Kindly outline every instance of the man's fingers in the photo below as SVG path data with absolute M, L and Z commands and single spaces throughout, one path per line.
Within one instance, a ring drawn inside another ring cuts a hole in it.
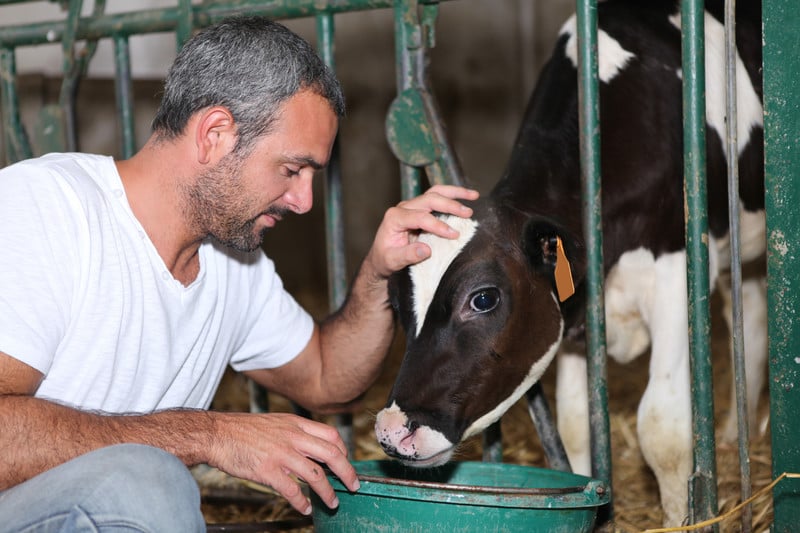
M 333 445 L 339 455 L 347 457 L 347 448 L 338 431 L 332 426 L 304 418 L 299 417 L 297 423 L 300 428 L 305 432 L 324 441 L 326 444 Z M 318 459 L 327 463 L 324 457 Z
M 311 504 L 309 498 L 304 495 L 298 481 L 292 478 L 289 472 L 284 471 L 279 475 L 270 477 L 266 484 L 270 486 L 282 496 L 283 496 L 292 507 L 302 514 L 307 515 L 311 513 Z
M 346 448 L 335 428 L 317 423 L 312 423 L 310 427 L 303 429 L 308 433 L 316 437 L 303 445 L 299 443 L 297 462 L 293 461 L 290 467 L 297 476 L 305 481 L 309 486 L 329 507 L 333 508 L 338 505 L 338 499 L 327 477 L 325 466 L 338 477 L 347 488 L 352 491 L 358 490 L 359 484 L 355 470 L 347 458 Z
M 440 194 L 432 189 L 422 195 L 400 203 L 397 207 L 413 211 L 417 211 L 436 212 L 450 214 L 462 217 L 468 217 L 472 215 L 472 209 L 458 200 L 469 200 L 477 198 L 477 191 L 464 198 L 453 198 Z
M 411 240 L 407 235 L 407 231 L 418 231 L 431 233 L 444 238 L 457 238 L 459 233 L 430 211 L 426 210 L 414 210 L 406 208 L 395 207 L 387 211 L 387 220 L 391 219 L 395 226 L 392 230 L 406 235 L 406 239 Z
M 385 214 L 364 264 L 373 274 L 375 279 L 384 280 L 393 273 L 410 265 L 418 263 L 431 255 L 430 247 L 422 243 L 416 242 L 415 236 L 422 231 L 447 239 L 457 239 L 460 233 L 438 217 L 434 213 L 453 215 L 463 218 L 470 218 L 473 213 L 472 208 L 461 203 L 462 200 L 475 200 L 480 195 L 477 191 L 459 186 L 447 185 L 434 185 L 422 195 L 403 201 L 387 210 Z
M 406 266 L 418 263 L 428 258 L 431 254 L 431 250 L 429 246 L 420 242 L 415 242 L 405 246 L 386 251 L 386 260 L 390 270 L 395 271 L 402 269 Z
M 479 194 L 476 190 L 465 187 L 453 185 L 434 185 L 425 192 L 432 192 L 453 199 L 470 200 L 474 200 L 478 198 Z

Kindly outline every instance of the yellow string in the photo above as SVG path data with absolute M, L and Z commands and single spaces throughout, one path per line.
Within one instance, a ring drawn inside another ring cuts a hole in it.
M 752 496 L 722 515 L 695 524 L 684 526 L 666 528 L 648 529 L 642 533 L 665 533 L 697 530 L 720 522 L 728 518 L 756 499 L 762 496 L 773 489 L 779 482 L 785 478 L 800 478 L 800 474 L 796 473 L 790 473 L 784 472 L 769 484 L 758 491 Z

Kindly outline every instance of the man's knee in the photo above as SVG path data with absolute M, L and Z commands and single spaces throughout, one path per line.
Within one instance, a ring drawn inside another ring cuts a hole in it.
M 0 494 L 0 529 L 13 531 L 30 529 L 38 531 L 102 531 L 106 530 L 142 532 L 183 531 L 206 531 L 200 507 L 199 488 L 188 469 L 174 456 L 158 448 L 134 444 L 123 444 L 95 450 L 58 466 Z
M 187 467 L 175 456 L 158 448 L 136 444 L 123 444 L 109 447 L 96 451 L 94 459 L 106 474 L 97 484 L 97 495 L 101 495 L 103 501 L 96 501 L 97 511 L 102 517 L 107 511 L 111 521 L 115 515 L 119 514 L 121 519 L 129 519 L 134 529 L 138 523 L 146 531 L 203 531 L 205 526 L 200 509 L 200 495 L 198 486 Z

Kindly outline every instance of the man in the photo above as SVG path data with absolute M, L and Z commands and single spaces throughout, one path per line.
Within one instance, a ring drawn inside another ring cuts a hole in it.
M 307 43 L 279 24 L 254 17 L 228 20 L 202 32 L 186 44 L 170 70 L 151 138 L 137 155 L 125 161 L 83 154 L 53 154 L 6 168 L 0 172 L 0 492 L 0 528 L 5 530 L 74 531 L 83 530 L 188 531 L 204 529 L 197 487 L 184 465 L 207 463 L 230 474 L 272 486 L 300 512 L 308 514 L 311 506 L 295 479 L 302 479 L 332 508 L 338 503 L 320 464 L 326 464 L 350 490 L 358 490 L 358 480 L 335 428 L 293 415 L 206 412 L 226 365 L 230 364 L 263 385 L 317 412 L 336 411 L 361 395 L 376 377 L 394 331 L 393 315 L 387 302 L 386 279 L 391 273 L 428 257 L 430 249 L 412 238 L 420 229 L 453 239 L 458 234 L 431 214 L 435 211 L 469 217 L 472 211 L 458 201 L 475 199 L 478 193 L 457 187 L 432 187 L 426 194 L 388 209 L 342 309 L 319 325 L 284 291 L 272 264 L 260 250 L 261 236 L 288 212 L 304 213 L 312 207 L 312 174 L 326 164 L 344 106 L 340 86 Z

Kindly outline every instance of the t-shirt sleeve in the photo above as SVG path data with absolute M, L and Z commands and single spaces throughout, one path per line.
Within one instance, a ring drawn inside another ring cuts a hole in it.
M 75 289 L 73 279 L 82 228 L 80 222 L 81 211 L 74 195 L 68 187 L 47 175 L 48 170 L 30 171 L 27 165 L 13 165 L 0 174 L 0 274 L 0 350 L 46 374 L 66 330 L 70 312 L 71 295 Z
M 313 319 L 285 289 L 272 261 L 260 249 L 255 255 L 251 280 L 249 289 L 250 301 L 242 321 L 244 340 L 240 348 L 235 351 L 231 360 L 231 366 L 238 371 L 244 371 L 278 367 L 294 359 L 307 345 L 311 338 L 315 324 Z

